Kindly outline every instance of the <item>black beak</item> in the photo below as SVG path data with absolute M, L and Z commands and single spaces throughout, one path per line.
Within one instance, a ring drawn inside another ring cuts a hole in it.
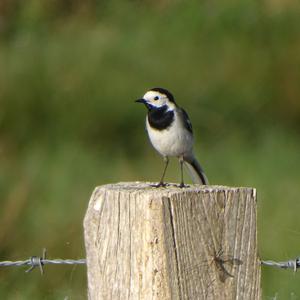
M 146 102 L 146 100 L 142 98 L 140 99 L 138 99 L 134 102 L 138 103 L 142 103 L 145 104 Z

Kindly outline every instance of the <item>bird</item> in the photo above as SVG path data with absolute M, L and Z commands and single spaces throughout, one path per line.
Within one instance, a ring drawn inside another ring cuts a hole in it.
M 164 179 L 169 162 L 169 157 L 176 157 L 179 159 L 181 174 L 181 181 L 179 187 L 181 188 L 185 187 L 183 175 L 183 163 L 186 167 L 192 179 L 193 183 L 201 184 L 205 185 L 209 184 L 206 176 L 202 168 L 198 162 L 193 152 L 193 146 L 194 142 L 192 124 L 185 110 L 176 104 L 173 94 L 165 88 L 156 87 L 147 91 L 142 98 L 136 100 L 135 102 L 144 104 L 147 109 L 146 124 L 146 128 L 151 144 L 163 157 L 165 164 L 161 178 L 158 184 L 153 185 L 156 187 L 165 187 L 166 185 Z

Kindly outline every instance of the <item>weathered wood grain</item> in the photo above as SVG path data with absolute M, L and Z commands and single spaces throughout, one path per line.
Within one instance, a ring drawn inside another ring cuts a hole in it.
M 260 266 L 257 254 L 256 221 L 256 194 L 253 188 L 235 188 L 220 186 L 206 186 L 192 185 L 188 188 L 180 189 L 174 185 L 159 189 L 150 187 L 148 183 L 137 183 L 121 183 L 101 186 L 96 188 L 91 198 L 84 222 L 84 228 L 88 273 L 88 294 L 90 300 L 107 299 L 119 300 L 134 299 L 150 299 L 154 300 L 177 299 L 187 300 L 202 299 L 260 299 Z

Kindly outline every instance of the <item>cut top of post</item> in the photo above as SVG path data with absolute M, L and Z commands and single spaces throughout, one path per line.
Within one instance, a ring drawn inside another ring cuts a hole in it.
M 122 192 L 135 193 L 146 193 L 150 195 L 155 195 L 159 194 L 163 196 L 169 196 L 175 194 L 187 193 L 191 192 L 195 193 L 199 192 L 204 193 L 215 193 L 217 192 L 222 193 L 233 192 L 237 192 L 241 191 L 252 194 L 253 197 L 256 197 L 256 189 L 251 187 L 232 187 L 217 185 L 208 185 L 190 184 L 183 188 L 179 188 L 179 184 L 172 183 L 168 183 L 166 187 L 154 187 L 155 183 L 151 182 L 141 182 L 137 181 L 135 182 L 121 182 L 112 184 L 108 184 L 100 186 L 95 188 L 92 198 L 96 196 L 95 194 L 99 189 L 103 189 L 111 191 Z

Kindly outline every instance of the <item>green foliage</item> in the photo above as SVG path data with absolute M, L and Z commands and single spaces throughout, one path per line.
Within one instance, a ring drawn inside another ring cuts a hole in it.
M 140 180 L 157 180 L 162 167 L 161 160 L 150 147 L 143 129 L 145 110 L 133 103 L 149 88 L 156 86 L 166 87 L 174 93 L 178 103 L 186 108 L 192 120 L 196 137 L 196 152 L 212 184 L 256 186 L 258 191 L 258 234 L 261 257 L 265 259 L 287 259 L 299 255 L 298 187 L 300 159 L 299 155 L 300 105 L 300 14 L 297 5 L 278 3 L 273 5 L 256 1 L 232 1 L 225 3 L 179 1 L 175 3 L 138 1 L 81 1 L 15 1 L 8 1 L 0 13 L 3 17 L 0 30 L 0 195 L 1 199 L 0 226 L 0 260 L 17 259 L 40 253 L 45 246 L 51 257 L 79 258 L 84 256 L 82 221 L 89 196 L 96 185 L 119 181 Z M 44 278 L 36 272 L 26 275 L 18 269 L 0 269 L 0 299 L 58 299 L 67 296 L 71 299 L 86 299 L 85 270 L 81 265 L 74 268 L 48 266 Z M 278 295 L 276 299 L 293 299 L 292 293 L 300 295 L 298 276 L 286 271 L 263 269 L 263 291 L 266 299 Z M 177 165 L 173 162 L 168 173 L 169 181 L 178 181 L 179 174 Z

